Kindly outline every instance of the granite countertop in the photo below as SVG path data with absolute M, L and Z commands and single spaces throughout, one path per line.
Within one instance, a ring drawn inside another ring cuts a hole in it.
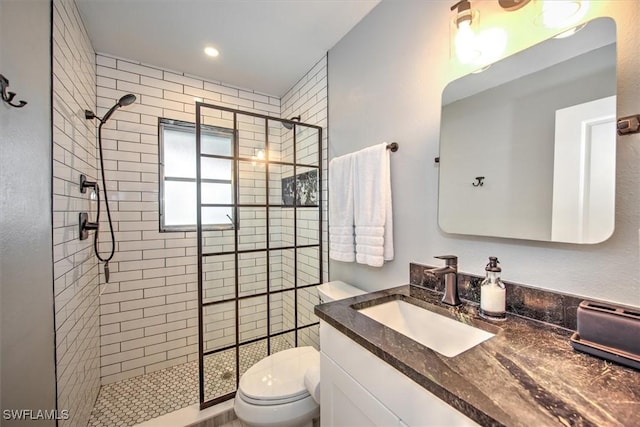
M 466 302 L 457 308 L 440 303 L 441 294 L 418 286 L 406 285 L 316 306 L 315 313 L 323 320 L 470 418 L 482 425 L 501 426 L 640 426 L 640 372 L 575 351 L 571 347 L 569 339 L 573 331 L 523 317 L 508 314 L 505 322 L 493 322 L 479 318 L 476 304 Z M 401 299 L 496 334 L 494 337 L 453 358 L 448 358 L 361 314 L 357 310 L 394 299 Z

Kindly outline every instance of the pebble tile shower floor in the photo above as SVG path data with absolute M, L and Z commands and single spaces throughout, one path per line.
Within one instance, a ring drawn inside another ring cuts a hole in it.
M 198 362 L 194 361 L 161 370 L 137 377 L 102 386 L 88 424 L 89 427 L 106 427 L 131 426 L 194 404 L 198 403 Z M 205 359 L 205 396 L 209 398 L 225 394 L 235 390 L 235 362 L 234 349 L 218 353 Z M 241 347 L 240 357 L 241 373 L 266 356 L 266 341 L 259 342 Z M 292 347 L 282 337 L 275 337 L 271 339 L 273 353 Z

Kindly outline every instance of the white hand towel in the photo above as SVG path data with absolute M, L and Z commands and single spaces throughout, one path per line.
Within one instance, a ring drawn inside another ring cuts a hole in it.
M 353 187 L 353 154 L 348 155 L 337 157 L 331 160 L 329 167 L 329 255 L 331 259 L 344 262 L 355 262 L 354 229 L 354 210 Z
M 354 182 L 353 186 L 354 196 L 354 216 L 356 240 L 356 259 L 358 263 L 379 267 L 394 257 L 393 236 L 392 204 L 390 174 L 390 160 L 386 142 L 358 151 L 354 156 Z

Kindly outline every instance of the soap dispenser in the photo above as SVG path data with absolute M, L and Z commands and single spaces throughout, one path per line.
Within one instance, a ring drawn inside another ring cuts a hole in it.
M 506 320 L 506 291 L 504 283 L 500 279 L 501 268 L 498 266 L 499 262 L 497 257 L 489 257 L 489 262 L 486 267 L 486 278 L 481 282 L 480 315 L 483 317 L 492 320 Z

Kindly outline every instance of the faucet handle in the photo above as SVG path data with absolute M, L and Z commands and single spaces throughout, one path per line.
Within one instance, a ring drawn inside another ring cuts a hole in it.
M 457 264 L 458 257 L 454 255 L 443 255 L 439 256 L 436 256 L 433 258 L 445 260 L 446 267 L 447 266 L 456 266 Z

